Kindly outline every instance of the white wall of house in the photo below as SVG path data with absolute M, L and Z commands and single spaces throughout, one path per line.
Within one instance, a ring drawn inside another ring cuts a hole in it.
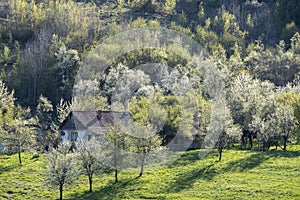
M 69 134 L 73 133 L 71 132 L 76 132 L 78 133 L 78 137 L 77 142 L 79 139 L 79 141 L 83 139 L 85 135 L 86 131 L 84 130 L 63 130 L 64 134 L 65 132 L 64 136 L 61 136 L 62 142 L 65 142 L 69 140 Z

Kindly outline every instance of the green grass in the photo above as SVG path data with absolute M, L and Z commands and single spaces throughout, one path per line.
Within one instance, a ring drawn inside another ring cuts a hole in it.
M 198 159 L 198 151 L 191 151 L 183 153 L 181 158 L 171 165 L 151 170 L 150 167 L 146 168 L 146 172 L 141 178 L 137 178 L 138 173 L 131 170 L 125 170 L 120 173 L 120 183 L 114 184 L 113 174 L 108 174 L 94 178 L 94 192 L 89 193 L 86 177 L 82 177 L 72 186 L 65 188 L 64 195 L 64 199 L 190 199 L 300 199 L 300 146 L 289 146 L 288 152 L 276 151 L 263 152 L 230 150 L 224 152 L 222 163 L 216 161 L 218 157 L 217 152 L 212 152 L 205 158 L 201 160 Z M 7 156 L 4 155 L 0 156 L 0 199 L 56 199 L 59 195 L 58 190 L 50 190 L 43 184 L 43 174 L 45 170 L 45 160 L 42 156 L 33 160 L 31 154 L 23 154 L 23 166 L 18 165 L 17 155 Z

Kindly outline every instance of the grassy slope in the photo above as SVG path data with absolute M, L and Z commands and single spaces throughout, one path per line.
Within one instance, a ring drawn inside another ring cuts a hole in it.
M 280 151 L 261 152 L 241 151 L 236 151 L 232 150 L 224 152 L 224 161 L 220 162 L 216 162 L 217 158 L 217 152 L 212 152 L 207 158 L 200 160 L 198 158 L 198 151 L 191 151 L 183 154 L 182 158 L 172 165 L 152 170 L 146 169 L 147 172 L 140 178 L 136 178 L 137 174 L 129 171 L 125 171 L 120 174 L 120 181 L 117 185 L 113 183 L 113 175 L 109 174 L 101 177 L 95 177 L 94 193 L 87 193 L 88 185 L 85 177 L 81 177 L 74 185 L 65 189 L 64 198 L 67 199 L 281 199 L 300 199 L 300 146 L 292 146 L 287 153 Z M 23 159 L 24 165 L 18 166 L 17 155 L 9 156 L 0 156 L 0 199 L 54 199 L 58 197 L 58 190 L 50 191 L 43 184 L 44 162 L 44 158 L 30 159 L 32 155 L 26 154 Z

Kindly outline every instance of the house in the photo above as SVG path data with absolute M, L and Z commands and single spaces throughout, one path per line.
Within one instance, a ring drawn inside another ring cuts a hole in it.
M 79 142 L 84 139 L 88 139 L 95 137 L 100 137 L 104 135 L 108 130 L 109 125 L 115 122 L 117 123 L 128 124 L 132 119 L 131 115 L 127 112 L 105 111 L 98 110 L 100 111 L 73 111 L 69 113 L 69 114 L 60 126 L 62 142 L 68 141 L 75 142 L 75 141 Z M 192 138 L 186 137 L 180 134 L 176 134 L 176 136 L 170 137 L 166 137 L 165 146 L 172 150 L 179 151 L 190 149 L 196 149 L 201 148 L 203 137 L 204 136 L 200 135 L 194 134 Z
M 73 142 L 79 140 L 85 139 L 89 139 L 93 137 L 98 137 L 104 134 L 108 131 L 108 126 L 115 122 L 123 122 L 121 123 L 128 122 L 132 119 L 129 113 L 125 112 L 107 111 L 103 111 L 99 110 L 100 111 L 74 111 L 70 112 L 66 119 L 62 123 L 60 127 L 61 132 L 61 136 L 62 142 L 69 140 Z

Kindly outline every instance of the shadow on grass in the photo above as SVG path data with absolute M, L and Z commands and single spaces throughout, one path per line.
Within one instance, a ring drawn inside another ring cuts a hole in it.
M 20 166 L 17 165 L 13 165 L 11 166 L 0 166 L 0 175 L 4 173 L 9 172 L 15 169 L 16 168 Z
M 0 159 L 0 164 L 1 162 L 0 169 L 0 174 L 2 174 L 6 172 L 9 172 L 15 169 L 15 168 L 19 168 L 21 166 L 17 164 L 16 164 L 4 166 L 2 164 L 6 165 L 7 163 L 5 162 L 7 162 L 11 159 L 8 157 L 4 157 Z
M 169 164 L 169 168 L 173 168 L 181 166 L 189 165 L 195 162 L 199 161 L 199 151 L 191 150 L 193 151 L 188 151 L 181 155 L 179 159 L 178 159 L 170 165 Z
M 112 182 L 108 185 L 103 187 L 99 189 L 94 189 L 93 192 L 86 191 L 86 192 L 78 194 L 75 194 L 71 195 L 70 199 L 80 199 L 84 200 L 88 199 L 91 200 L 95 200 L 102 199 L 100 200 L 113 199 L 119 199 L 125 194 L 128 189 L 129 188 L 137 184 L 138 184 L 138 178 L 132 178 L 134 179 L 121 180 L 117 183 Z
M 170 184 L 168 188 L 166 188 L 166 192 L 178 193 L 179 192 L 185 189 L 187 189 L 193 186 L 194 183 L 199 179 L 211 180 L 216 174 L 217 172 L 213 164 L 208 165 L 200 169 L 194 169 L 190 171 L 188 171 L 182 174 L 176 179 L 174 183 Z
M 166 188 L 166 192 L 174 192 L 176 193 L 188 188 L 192 187 L 195 182 L 199 179 L 210 181 L 216 176 L 222 173 L 231 172 L 246 172 L 252 169 L 257 167 L 270 158 L 283 157 L 291 158 L 300 157 L 300 151 L 292 151 L 288 152 L 276 151 L 270 151 L 266 152 L 257 152 L 246 157 L 232 161 L 228 161 L 228 163 L 223 167 L 217 166 L 218 162 L 212 163 L 208 165 L 201 168 L 194 168 L 189 171 L 185 171 L 176 178 L 174 183 L 170 184 L 168 188 Z M 184 164 L 185 159 L 190 157 L 192 155 L 188 155 L 181 158 L 184 160 L 178 160 L 179 164 Z M 171 165 L 172 168 L 178 166 L 178 162 L 175 166 Z M 189 163 L 190 166 L 193 163 Z
M 298 151 L 282 152 L 284 151 L 277 151 L 273 150 L 275 151 L 259 152 L 258 152 L 249 156 L 248 157 L 239 159 L 228 163 L 228 165 L 224 168 L 221 170 L 226 172 L 231 171 L 233 171 L 244 172 L 252 169 L 257 167 L 263 163 L 264 162 L 271 158 L 278 157 L 282 157 L 293 158 L 298 157 L 300 156 L 300 152 Z

